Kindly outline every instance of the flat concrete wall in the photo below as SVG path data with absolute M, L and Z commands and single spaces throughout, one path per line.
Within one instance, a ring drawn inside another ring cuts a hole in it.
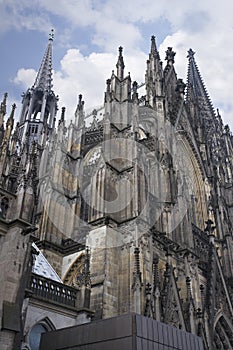
M 203 350 L 202 339 L 194 335 L 180 330 L 176 328 L 137 314 L 130 314 L 103 320 L 97 321 L 84 325 L 71 327 L 56 331 L 49 332 L 42 335 L 40 350 L 57 350 L 61 349 L 66 350 L 110 350 L 174 350 Z

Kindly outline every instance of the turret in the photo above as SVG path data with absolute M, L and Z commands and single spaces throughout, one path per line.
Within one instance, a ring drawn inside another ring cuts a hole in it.
M 58 97 L 56 97 L 52 89 L 52 52 L 53 30 L 50 35 L 49 40 L 41 65 L 34 84 L 23 96 L 22 104 L 22 108 L 20 116 L 19 132 L 19 136 L 23 143 L 27 142 L 31 145 L 34 140 L 42 145 L 46 141 L 42 134 L 49 135 L 54 128 L 57 109 L 57 103 Z
M 81 150 L 82 136 L 84 132 L 85 127 L 84 114 L 84 106 L 85 102 L 83 101 L 82 96 L 83 95 L 79 94 L 78 99 L 78 103 L 75 112 L 75 117 L 74 124 L 71 120 L 69 127 L 68 128 L 68 150 L 73 156 L 74 157 L 79 157 L 80 155 Z
M 123 49 L 122 47 L 119 47 L 119 53 L 118 60 L 116 65 L 117 69 L 117 75 L 114 74 L 114 71 L 112 71 L 111 79 L 107 79 L 107 86 L 105 94 L 105 119 L 108 119 L 108 115 L 110 112 L 111 107 L 109 107 L 117 102 L 128 104 L 131 100 L 131 80 L 130 73 L 124 78 L 124 62 L 122 53 Z M 114 124 L 117 128 L 121 129 L 131 125 L 131 117 L 132 117 L 130 113 L 122 114 L 120 117 L 120 110 L 114 114 L 114 118 L 110 117 L 109 121 Z
M 156 106 L 155 105 L 156 97 L 158 101 L 158 99 L 163 96 L 164 92 L 163 91 L 164 86 L 163 81 L 163 77 L 162 62 L 161 62 L 159 53 L 156 46 L 155 36 L 151 36 L 151 48 L 149 56 L 149 58 L 147 61 L 147 68 L 145 77 L 146 89 L 147 94 L 146 95 L 146 99 L 148 104 L 152 107 Z

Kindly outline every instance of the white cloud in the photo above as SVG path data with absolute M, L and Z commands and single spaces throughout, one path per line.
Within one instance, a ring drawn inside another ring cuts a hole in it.
M 34 4 L 30 1 L 26 0 L 22 0 L 17 2 L 13 0 L 2 0 L 0 3 L 0 11 L 1 15 L 0 28 L 0 34 L 12 29 L 20 30 L 24 29 L 31 30 L 37 30 L 41 32 L 45 32 L 48 33 L 48 28 L 51 28 L 51 25 L 49 13 L 45 12 L 41 10 L 36 6 L 36 1 Z
M 117 54 L 115 55 L 108 53 L 93 53 L 88 56 L 83 56 L 78 49 L 72 49 L 67 51 L 61 62 L 61 71 L 55 72 L 54 79 L 54 89 L 60 97 L 59 106 L 67 106 L 67 116 L 70 120 L 72 118 L 76 107 L 77 100 L 77 96 L 81 93 L 85 102 L 85 105 L 88 110 L 104 104 L 104 96 L 106 80 L 111 77 L 111 72 L 115 67 L 117 59 Z M 125 71 L 128 75 L 128 66 L 131 71 L 131 79 L 141 82 L 144 76 L 145 61 L 146 57 L 145 54 L 139 52 L 137 56 L 131 55 L 127 55 L 125 59 Z
M 231 87 L 233 78 L 232 64 L 233 58 L 233 50 L 229 50 L 227 55 L 225 55 L 227 45 L 229 45 L 230 40 L 230 35 L 226 33 L 218 33 L 214 36 L 210 34 L 208 37 L 208 46 L 205 35 L 204 38 L 202 32 L 194 34 L 190 37 L 189 33 L 180 30 L 165 39 L 160 48 L 160 53 L 164 52 L 171 45 L 176 52 L 175 61 L 175 68 L 179 77 L 183 78 L 185 82 L 188 63 L 188 60 L 184 61 L 187 55 L 187 49 L 192 48 L 196 53 L 195 58 L 199 68 L 202 77 L 213 103 L 215 108 L 220 108 L 224 122 L 230 125 L 233 131 L 233 124 L 232 120 L 233 112 L 233 92 Z
M 212 1 L 192 0 L 187 1 L 173 0 L 171 4 L 164 0 L 151 2 L 151 0 L 108 0 L 104 1 L 78 0 L 57 0 L 54 6 L 54 0 L 39 0 L 35 2 L 23 0 L 16 4 L 15 0 L 5 0 L 0 3 L 0 10 L 3 14 L 0 29 L 14 27 L 18 29 L 25 28 L 46 31 L 54 20 L 54 15 L 63 20 L 62 27 L 57 28 L 58 36 L 57 40 L 71 48 L 63 57 L 60 72 L 55 73 L 54 84 L 62 102 L 73 107 L 77 98 L 76 94 L 82 92 L 88 104 L 99 104 L 99 100 L 103 101 L 104 82 L 109 75 L 115 64 L 115 51 L 119 45 L 123 45 L 126 52 L 126 62 L 130 63 L 127 70 L 135 72 L 134 67 L 140 68 L 140 77 L 135 79 L 141 80 L 145 70 L 144 54 L 139 49 L 142 40 L 148 40 L 149 47 L 149 38 L 142 38 L 147 25 L 151 26 L 159 19 L 164 18 L 169 24 L 173 31 L 164 41 L 161 46 L 161 58 L 164 58 L 164 52 L 168 46 L 172 46 L 177 53 L 175 66 L 180 77 L 186 79 L 187 55 L 186 51 L 191 47 L 197 52 L 196 59 L 202 75 L 216 107 L 220 106 L 223 113 L 224 120 L 232 125 L 231 116 L 233 109 L 233 99 L 232 82 L 233 78 L 232 65 L 233 56 L 232 37 L 233 32 L 232 17 L 233 4 L 227 0 L 223 0 L 213 5 Z M 92 43 L 87 42 L 91 50 L 91 44 L 95 44 L 101 49 L 102 53 L 93 53 L 86 57 L 81 52 L 73 51 L 70 41 L 72 32 L 79 28 L 85 28 L 90 33 Z M 30 9 L 30 16 L 27 14 Z
M 19 69 L 16 76 L 13 80 L 14 83 L 18 85 L 20 85 L 25 89 L 26 89 L 32 86 L 35 80 L 37 72 L 33 69 L 28 69 L 23 68 Z

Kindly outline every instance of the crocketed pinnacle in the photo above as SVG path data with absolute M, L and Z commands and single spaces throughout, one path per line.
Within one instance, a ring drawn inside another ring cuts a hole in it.
M 119 49 L 119 53 L 118 60 L 116 65 L 117 69 L 117 76 L 121 81 L 124 77 L 124 67 L 125 67 L 122 53 L 123 49 L 120 45 Z
M 12 124 L 14 120 L 14 115 L 16 107 L 16 106 L 15 102 L 12 106 L 12 108 L 10 116 L 8 119 L 7 124 Z
M 157 49 L 155 38 L 154 34 L 153 36 L 152 34 L 151 41 L 151 49 L 150 54 L 155 57 L 159 59 L 160 59 L 159 53 Z
M 54 36 L 53 31 L 52 29 L 51 32 L 49 36 L 49 40 L 43 59 L 33 87 L 35 89 L 39 88 L 39 89 L 50 91 L 52 87 L 52 44 Z
M 190 48 L 188 52 L 188 56 L 187 56 L 189 60 L 188 68 L 187 87 L 186 98 L 186 102 L 189 103 L 190 101 L 191 96 L 192 96 L 200 103 L 201 101 L 202 107 L 204 103 L 204 106 L 213 115 L 215 115 L 215 113 L 211 100 L 209 96 L 202 78 L 197 65 L 194 58 L 195 52 Z
M 7 95 L 9 94 L 5 93 L 4 96 L 2 103 L 1 101 L 0 110 L 0 114 L 4 116 L 6 113 L 6 103 Z

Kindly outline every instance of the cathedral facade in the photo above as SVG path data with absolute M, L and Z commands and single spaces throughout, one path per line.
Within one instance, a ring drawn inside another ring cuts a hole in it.
M 80 94 L 74 117 L 66 116 L 65 107 L 58 113 L 58 98 L 52 90 L 52 36 L 50 38 L 34 85 L 23 94 L 20 118 L 16 125 L 14 121 L 15 104 L 7 120 L 6 115 L 7 93 L 3 98 L 0 111 L 0 286 L 0 343 L 3 349 L 39 349 L 40 333 L 65 327 L 132 313 L 137 313 L 200 336 L 205 350 L 233 349 L 233 137 L 228 125 L 224 126 L 219 111 L 215 111 L 202 79 L 192 50 L 188 50 L 188 76 L 186 84 L 177 77 L 175 69 L 175 53 L 170 46 L 166 52 L 166 66 L 162 64 L 155 40 L 152 35 L 150 52 L 146 64 L 145 81 L 140 85 L 124 72 L 123 50 L 120 46 L 116 69 L 107 81 L 103 107 L 85 116 L 84 101 Z

